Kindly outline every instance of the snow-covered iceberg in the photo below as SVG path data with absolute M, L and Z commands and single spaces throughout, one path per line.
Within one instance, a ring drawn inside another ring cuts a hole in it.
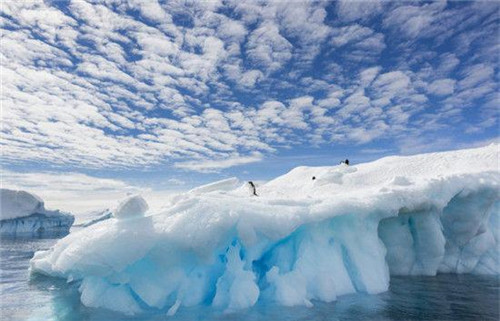
M 68 213 L 61 212 L 57 210 L 49 210 L 45 209 L 44 202 L 38 197 L 25 191 L 21 191 L 5 189 L 0 189 L 0 237 L 55 237 L 67 235 L 74 221 L 74 216 Z
M 388 290 L 390 275 L 434 275 L 439 272 L 499 274 L 500 207 L 498 159 L 499 155 L 498 144 L 482 148 L 404 157 L 389 157 L 356 166 L 298 167 L 286 174 L 258 187 L 258 197 L 251 195 L 246 185 L 231 179 L 201 187 L 177 197 L 167 209 L 153 215 L 143 215 L 146 207 L 139 199 L 134 202 L 139 215 L 125 219 L 109 219 L 72 234 L 61 240 L 50 250 L 36 253 L 31 262 L 32 271 L 65 278 L 80 283 L 81 300 L 86 306 L 101 307 L 129 314 L 150 310 L 157 310 L 172 315 L 180 308 L 198 305 L 210 305 L 222 311 L 231 311 L 252 306 L 258 302 L 273 302 L 284 305 L 313 305 L 314 300 L 331 301 L 342 295 L 355 292 L 376 293 Z

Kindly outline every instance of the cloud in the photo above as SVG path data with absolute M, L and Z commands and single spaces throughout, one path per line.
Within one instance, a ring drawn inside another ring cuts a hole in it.
M 440 96 L 444 96 L 452 94 L 454 91 L 456 81 L 453 79 L 440 79 L 433 81 L 427 88 L 428 92 L 434 95 Z
M 477 64 L 467 68 L 464 73 L 464 77 L 458 82 L 459 89 L 468 89 L 490 80 L 493 75 L 494 71 L 492 67 L 484 64 Z
M 408 38 L 415 38 L 419 36 L 427 37 L 434 34 L 435 29 L 433 27 L 435 21 L 438 25 L 440 21 L 440 13 L 446 8 L 446 1 L 436 1 L 436 2 L 425 4 L 420 6 L 416 5 L 405 5 L 399 6 L 394 9 L 385 17 L 383 22 L 385 27 L 395 28 L 400 31 Z
M 239 84 L 246 87 L 254 87 L 257 82 L 264 77 L 264 74 L 258 70 L 251 70 L 242 74 L 240 79 L 239 80 Z
M 339 142 L 363 145 L 384 137 L 393 144 L 410 131 L 415 134 L 452 127 L 462 128 L 466 133 L 477 134 L 480 128 L 494 128 L 498 114 L 495 107 L 498 85 L 495 81 L 498 65 L 495 56 L 498 3 L 392 3 L 372 1 L 308 2 L 295 3 L 242 1 L 206 2 L 155 2 L 131 1 L 121 5 L 75 1 L 64 7 L 60 2 L 11 2 L 4 5 L 2 49 L 3 114 L 0 140 L 3 164 L 67 170 L 161 168 L 203 170 L 218 170 L 251 161 L 257 161 L 287 148 L 317 146 Z M 478 110 L 474 117 L 469 117 L 472 105 Z
M 400 71 L 392 71 L 385 73 L 381 74 L 376 78 L 372 84 L 373 89 L 374 87 L 376 101 L 374 101 L 374 105 L 383 106 L 388 105 L 392 99 L 399 96 L 406 97 L 407 90 L 411 82 L 409 77 L 404 73 Z
M 378 33 L 367 27 L 362 26 L 358 24 L 351 25 L 332 29 L 330 42 L 334 48 L 338 48 L 338 50 L 345 50 L 343 56 L 350 60 L 361 61 L 368 61 L 376 59 L 386 47 L 384 34 Z
M 337 2 L 337 14 L 340 19 L 347 22 L 358 20 L 365 20 L 377 15 L 383 10 L 384 2 L 375 0 L 373 1 L 358 1 L 342 0 Z
M 272 22 L 268 21 L 264 22 L 250 34 L 248 42 L 246 46 L 246 52 L 250 60 L 257 65 L 263 68 L 264 71 L 268 72 L 272 72 L 282 68 L 285 63 L 291 59 L 292 55 L 292 46 L 290 42 L 280 35 L 278 26 Z
M 375 78 L 379 73 L 381 69 L 381 68 L 377 66 L 378 67 L 373 67 L 365 69 L 360 73 L 360 81 L 362 86 L 365 87 L 371 84 Z
M 262 161 L 262 155 L 254 154 L 256 155 L 244 156 L 238 156 L 225 159 L 217 160 L 203 160 L 195 161 L 179 162 L 173 165 L 177 168 L 184 169 L 207 173 L 212 172 L 217 172 L 223 169 L 247 164 Z
M 169 183 L 173 185 L 184 185 L 187 183 L 184 180 L 175 178 L 172 178 L 167 180 L 167 183 Z

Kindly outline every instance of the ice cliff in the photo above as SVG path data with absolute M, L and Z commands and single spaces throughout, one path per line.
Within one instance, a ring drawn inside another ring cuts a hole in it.
M 376 293 L 388 290 L 390 275 L 434 275 L 438 273 L 462 273 L 499 274 L 500 200 L 499 145 L 491 145 L 483 148 L 401 157 L 388 157 L 372 162 L 353 166 L 299 167 L 257 188 L 258 196 L 251 196 L 245 183 L 238 183 L 236 179 L 228 179 L 201 187 L 178 196 L 165 211 L 144 216 L 146 206 L 141 199 L 131 200 L 125 215 L 97 223 L 61 239 L 51 250 L 36 253 L 31 262 L 32 271 L 68 279 L 80 284 L 81 300 L 86 306 L 101 307 L 130 314 L 153 310 L 173 315 L 179 308 L 197 305 L 210 305 L 222 311 L 230 311 L 250 307 L 259 301 L 287 305 L 313 305 L 315 300 L 331 301 L 342 295 L 355 292 Z
M 57 210 L 49 210 L 45 209 L 44 202 L 38 197 L 25 191 L 20 191 L 5 189 L 0 189 L 0 236 L 3 237 L 49 237 L 63 236 L 67 234 L 74 221 L 74 217 L 70 214 L 61 212 Z

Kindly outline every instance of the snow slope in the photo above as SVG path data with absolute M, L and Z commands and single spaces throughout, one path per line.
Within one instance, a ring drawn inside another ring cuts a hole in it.
M 67 234 L 74 221 L 74 217 L 70 214 L 61 212 L 57 210 L 53 211 L 45 209 L 43 201 L 38 197 L 25 191 L 20 191 L 5 189 L 0 189 L 0 236 L 4 237 L 23 236 L 29 237 L 56 236 L 61 236 Z
M 257 188 L 258 197 L 251 196 L 245 183 L 230 179 L 203 186 L 177 197 L 167 209 L 154 215 L 133 217 L 125 220 L 109 219 L 72 234 L 61 240 L 51 250 L 36 253 L 31 263 L 32 271 L 80 282 L 81 300 L 87 306 L 105 308 L 131 314 L 154 309 L 173 315 L 179 308 L 197 305 L 211 305 L 218 310 L 229 311 L 250 307 L 260 301 L 288 305 L 313 305 L 314 300 L 331 301 L 340 295 L 357 292 L 376 293 L 388 290 L 390 275 L 434 275 L 439 272 L 500 274 L 499 256 L 500 212 L 498 144 L 481 148 L 404 157 L 388 157 L 369 163 L 352 166 L 300 167 Z

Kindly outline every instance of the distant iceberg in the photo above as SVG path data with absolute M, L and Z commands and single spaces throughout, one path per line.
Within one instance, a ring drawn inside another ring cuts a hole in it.
M 74 221 L 73 215 L 56 210 L 54 211 L 45 209 L 43 201 L 38 197 L 25 191 L 20 191 L 5 189 L 0 189 L 0 237 L 57 237 L 67 235 Z
M 388 290 L 390 275 L 433 275 L 440 273 L 500 274 L 499 256 L 500 228 L 500 174 L 498 170 L 499 145 L 493 145 L 482 148 L 402 157 L 388 157 L 369 163 L 352 166 L 342 165 L 327 167 L 299 167 L 280 177 L 257 187 L 258 196 L 252 196 L 245 184 L 229 179 L 204 186 L 178 196 L 166 210 L 147 216 L 147 206 L 137 198 L 124 211 L 123 219 L 112 218 L 70 234 L 48 251 L 37 252 L 31 262 L 32 271 L 80 282 L 81 302 L 88 307 L 101 307 L 127 314 L 136 314 L 150 309 L 171 315 L 183 307 L 209 305 L 222 311 L 232 311 L 249 307 L 259 302 L 271 302 L 288 306 L 299 305 L 313 306 L 315 300 L 330 302 L 339 296 L 351 293 L 378 293 Z
M 79 222 L 73 225 L 73 227 L 87 227 L 95 224 L 109 219 L 113 217 L 113 212 L 109 209 L 106 209 L 102 210 L 98 210 L 79 215 L 80 217 L 81 215 Z

